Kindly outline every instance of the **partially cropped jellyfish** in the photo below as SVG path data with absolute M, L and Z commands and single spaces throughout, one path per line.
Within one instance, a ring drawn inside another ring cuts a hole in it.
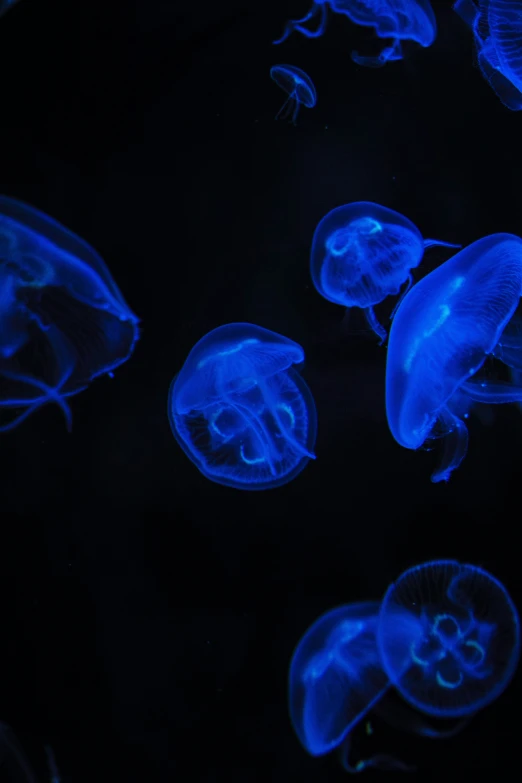
M 454 718 L 472 715 L 497 698 L 507 687 L 517 667 L 520 655 L 520 627 L 518 613 L 504 586 L 492 575 L 477 566 L 442 560 L 425 563 L 407 570 L 389 587 L 381 605 L 377 633 L 377 638 L 382 664 L 392 683 L 406 701 L 421 712 L 441 718 Z
M 294 125 L 301 105 L 310 108 L 315 106 L 317 98 L 315 88 L 311 79 L 304 71 L 294 65 L 279 64 L 272 67 L 270 71 L 271 78 L 275 81 L 277 85 L 287 93 L 288 97 L 277 114 L 276 118 L 290 119 Z
M 289 709 L 293 727 L 303 747 L 313 756 L 323 755 L 344 744 L 343 763 L 348 772 L 359 772 L 369 766 L 398 769 L 405 768 L 401 763 L 386 756 L 377 756 L 367 761 L 359 761 L 353 766 L 348 762 L 349 736 L 354 728 L 383 696 L 389 687 L 389 680 L 382 667 L 377 647 L 376 636 L 379 602 L 366 602 L 345 605 L 329 611 L 312 624 L 295 649 L 289 669 Z
M 363 309 L 369 326 L 383 343 L 387 336 L 386 330 L 378 321 L 373 308 L 387 297 L 398 293 L 403 284 L 407 284 L 405 294 L 413 282 L 411 270 L 419 265 L 426 248 L 437 245 L 455 248 L 460 246 L 432 239 L 424 240 L 419 230 L 409 219 L 397 212 L 381 205 L 369 202 L 355 202 L 333 209 L 320 221 L 315 230 L 312 243 L 310 262 L 311 275 L 316 289 L 324 298 L 348 308 L 358 307 Z
M 512 234 L 494 234 L 478 240 L 435 269 L 412 288 L 401 303 L 394 318 L 389 339 L 386 374 L 386 412 L 391 433 L 399 445 L 415 450 L 437 438 L 444 438 L 445 446 L 441 464 L 432 475 L 432 482 L 447 481 L 467 453 L 467 428 L 462 420 L 474 403 L 508 403 L 522 400 L 522 388 L 514 384 L 487 381 L 478 374 L 487 357 L 494 357 L 510 367 L 522 368 L 522 343 L 516 311 L 522 292 L 522 239 Z
M 316 416 L 315 405 L 309 389 L 294 366 L 304 362 L 304 351 L 299 345 L 288 338 L 258 326 L 246 323 L 233 323 L 216 328 L 204 336 L 191 350 L 181 370 L 172 381 L 169 394 L 168 411 L 172 431 L 180 446 L 204 475 L 215 482 L 240 489 L 261 490 L 283 485 L 296 477 L 313 457 L 316 434 Z
M 1 16 L 11 8 L 15 5 L 18 0 L 0 0 L 0 16 Z
M 309 38 L 316 38 L 324 33 L 327 21 L 327 9 L 329 5 L 333 12 L 347 16 L 351 21 L 360 26 L 373 27 L 378 38 L 391 40 L 391 45 L 384 47 L 378 56 L 362 56 L 353 51 L 350 58 L 358 64 L 373 67 L 379 67 L 390 61 L 402 60 L 403 56 L 401 41 L 410 40 L 428 48 L 436 38 L 436 22 L 429 0 L 314 0 L 308 13 L 300 19 L 289 21 L 286 25 L 283 35 L 272 43 L 278 44 L 283 42 L 294 30 Z M 303 25 L 319 16 L 319 24 L 315 30 L 311 30 Z
M 517 111 L 522 109 L 522 9 L 520 0 L 478 0 L 478 5 L 471 0 L 457 0 L 452 7 L 472 29 L 477 50 L 478 63 L 483 75 L 504 105 L 510 109 Z
M 12 429 L 45 403 L 54 402 L 62 407 L 69 430 L 71 425 L 71 414 L 66 398 L 81 391 L 97 376 L 109 374 L 130 357 L 138 336 L 138 319 L 128 307 L 103 261 L 89 245 L 52 219 L 34 208 L 7 197 L 0 197 L 0 416 L 0 432 Z

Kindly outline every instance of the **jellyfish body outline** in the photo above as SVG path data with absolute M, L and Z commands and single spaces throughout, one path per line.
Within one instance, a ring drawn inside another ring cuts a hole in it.
M 310 255 L 310 272 L 315 288 L 325 299 L 348 308 L 357 307 L 362 309 L 369 325 L 383 343 L 387 336 L 385 328 L 379 323 L 373 308 L 387 297 L 397 295 L 402 287 L 407 284 L 402 296 L 406 294 L 413 282 L 411 271 L 420 264 L 426 248 L 438 245 L 455 248 L 461 246 L 433 239 L 424 240 L 418 228 L 405 216 L 387 207 L 371 202 L 352 202 L 330 210 L 319 222 L 314 232 Z
M 503 354 L 503 334 L 511 335 L 511 325 L 522 291 L 522 239 L 512 234 L 494 234 L 476 241 L 439 266 L 411 288 L 400 305 L 392 323 L 388 345 L 386 372 L 386 411 L 389 428 L 396 441 L 406 448 L 417 449 L 435 438 L 444 438 L 444 451 L 440 465 L 432 475 L 432 482 L 447 481 L 467 454 L 467 429 L 460 415 L 460 409 L 468 410 L 476 403 L 498 404 L 522 400 L 522 389 L 517 385 L 491 382 L 480 377 L 480 369 L 489 355 L 512 365 L 522 353 L 508 344 Z
M 52 399 L 58 403 L 57 394 L 66 397 L 84 390 L 92 379 L 104 374 L 110 374 L 130 357 L 137 341 L 139 320 L 129 308 L 101 257 L 85 242 L 55 220 L 33 207 L 7 196 L 0 196 L 0 408 L 26 408 L 28 414 L 40 406 L 34 392 L 39 389 L 43 394 L 39 403 Z M 28 417 L 23 413 L 1 428 L 12 429 L 12 422 L 20 423 Z M 69 429 L 70 420 L 65 403 L 63 407 Z
M 479 0 L 478 4 L 470 0 L 457 0 L 452 7 L 461 18 L 472 30 L 476 47 L 478 64 L 484 77 L 498 97 L 506 107 L 514 111 L 522 110 L 522 58 L 518 54 L 522 46 L 522 21 L 520 17 L 520 5 L 517 0 Z
M 373 27 L 377 36 L 382 39 L 391 38 L 392 44 L 383 48 L 378 56 L 363 56 L 355 51 L 351 53 L 351 58 L 355 63 L 370 67 L 380 67 L 391 61 L 403 59 L 401 42 L 405 40 L 413 40 L 425 48 L 430 46 L 436 38 L 437 29 L 435 17 L 429 0 L 385 0 L 376 7 L 372 0 L 313 0 L 312 5 L 306 15 L 300 19 L 287 21 L 282 37 L 273 41 L 276 45 L 285 41 L 292 32 L 296 31 L 308 38 L 319 38 L 326 29 L 328 14 L 328 6 L 333 13 L 347 16 L 352 22 L 360 26 Z M 316 20 L 318 18 L 316 29 L 311 29 L 305 25 Z
M 296 477 L 311 459 L 315 459 L 314 449 L 317 423 L 314 400 L 308 387 L 295 366 L 304 362 L 304 351 L 298 344 L 288 338 L 259 326 L 246 323 L 233 323 L 218 327 L 205 335 L 193 346 L 180 372 L 174 377 L 169 390 L 168 413 L 173 435 L 185 453 L 205 477 L 220 484 L 238 489 L 261 490 L 281 486 Z
M 381 604 L 377 629 L 377 643 L 383 667 L 391 682 L 408 704 L 425 714 L 444 719 L 467 718 L 499 697 L 511 680 L 518 664 L 520 655 L 520 623 L 517 610 L 506 589 L 498 579 L 480 567 L 449 560 L 428 562 L 408 569 L 388 588 Z
M 300 106 L 303 105 L 308 108 L 312 108 L 315 106 L 317 99 L 316 89 L 309 75 L 304 71 L 296 66 L 288 64 L 278 64 L 271 67 L 270 71 L 270 75 L 273 81 L 282 89 L 287 93 L 288 97 L 276 115 L 275 119 L 289 119 L 295 125 Z

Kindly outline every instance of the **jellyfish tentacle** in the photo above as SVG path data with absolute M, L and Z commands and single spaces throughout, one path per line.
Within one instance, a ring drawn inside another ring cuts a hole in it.
M 507 383 L 481 382 L 471 382 L 462 383 L 461 390 L 467 394 L 473 401 L 481 403 L 500 404 L 522 401 L 522 387 Z
M 394 307 L 390 316 L 390 320 L 394 320 L 393 319 L 400 305 L 413 284 L 413 277 L 410 272 L 406 281 L 406 287 L 402 293 L 399 299 L 396 303 Z
M 459 467 L 467 452 L 468 442 L 468 432 L 465 424 L 446 407 L 441 410 L 440 415 L 443 422 L 447 428 L 447 433 L 444 439 L 444 445 L 442 458 L 439 467 L 432 473 L 431 480 L 434 484 L 443 481 L 448 481 L 453 470 Z
M 368 56 L 360 55 L 356 50 L 352 51 L 351 56 L 352 61 L 359 65 L 374 68 L 378 68 L 383 67 L 388 61 L 397 61 L 403 59 L 402 49 L 401 44 L 399 39 L 396 39 L 390 47 L 386 47 L 376 56 Z
M 348 736 L 340 749 L 340 758 L 343 769 L 350 774 L 358 774 L 369 768 L 379 769 L 383 771 L 391 771 L 416 772 L 417 768 L 387 754 L 377 754 L 367 759 L 362 759 L 354 764 L 350 763 L 349 758 L 351 743 L 351 738 Z
M 423 241 L 424 247 L 426 249 L 433 246 L 440 246 L 459 249 L 463 246 L 461 244 L 451 243 L 431 238 L 428 238 Z
M 377 318 L 373 306 L 368 306 L 370 307 L 364 308 L 364 314 L 367 322 L 369 326 L 372 330 L 380 339 L 379 345 L 383 345 L 386 340 L 388 335 L 385 329 L 380 323 Z
M 326 2 L 318 3 L 314 1 L 310 10 L 305 16 L 300 19 L 287 21 L 282 37 L 271 42 L 275 45 L 282 43 L 295 31 L 310 39 L 321 37 L 325 30 L 327 21 L 327 15 Z M 314 31 L 302 26 L 320 13 L 320 20 L 318 28 Z
M 283 104 L 280 109 L 275 116 L 275 120 L 283 119 L 287 119 L 290 115 L 291 111 L 291 105 L 295 100 L 295 93 L 291 93 L 288 97 Z M 293 112 L 293 117 L 295 117 L 296 111 L 295 109 Z

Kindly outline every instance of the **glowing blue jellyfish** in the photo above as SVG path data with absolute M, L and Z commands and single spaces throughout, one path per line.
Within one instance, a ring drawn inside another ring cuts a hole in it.
M 168 411 L 173 434 L 184 451 L 206 477 L 218 483 L 241 489 L 258 490 L 276 487 L 288 482 L 301 472 L 309 460 L 315 458 L 313 452 L 316 434 L 316 415 L 314 402 L 308 387 L 293 366 L 304 362 L 304 351 L 298 344 L 283 336 L 258 326 L 245 323 L 232 323 L 217 328 L 205 335 L 191 350 L 180 372 L 175 376 L 170 389 Z
M 432 482 L 447 481 L 452 471 L 459 466 L 467 451 L 467 429 L 462 420 L 473 403 L 508 403 L 522 400 L 522 387 L 507 383 L 496 383 L 475 377 L 489 355 L 515 368 L 522 357 L 519 322 L 515 314 L 522 292 L 522 239 L 510 234 L 495 234 L 478 240 L 454 256 L 417 283 L 406 296 L 397 311 L 390 331 L 386 375 L 386 412 L 391 433 L 399 444 L 410 449 L 418 449 L 428 440 L 445 437 L 445 447 L 441 465 L 432 476 Z
M 62 408 L 69 430 L 71 426 L 71 413 L 65 398 L 82 391 L 96 376 L 110 373 L 130 357 L 138 336 L 138 320 L 128 307 L 102 260 L 90 246 L 52 219 L 32 207 L 6 197 L 0 197 L 0 411 L 4 416 L 0 432 L 10 430 L 47 402 L 55 402 Z
M 381 605 L 377 633 L 377 639 L 383 666 L 391 681 L 406 701 L 420 711 L 441 718 L 454 718 L 473 714 L 497 698 L 508 685 L 518 664 L 520 653 L 520 629 L 517 611 L 505 588 L 495 577 L 478 567 L 451 561 L 434 561 L 408 569 L 389 587 Z
M 392 44 L 384 48 L 377 57 L 362 56 L 355 52 L 351 54 L 352 60 L 358 64 L 373 67 L 379 67 L 390 61 L 399 60 L 403 58 L 401 41 L 406 40 L 415 41 L 423 47 L 429 47 L 436 38 L 436 22 L 429 0 L 314 0 L 310 11 L 301 19 L 289 21 L 286 25 L 283 35 L 272 43 L 277 44 L 281 43 L 295 30 L 309 38 L 315 38 L 322 35 L 326 28 L 328 4 L 333 12 L 345 15 L 355 24 L 374 28 L 377 36 L 382 39 L 391 38 Z M 312 31 L 302 25 L 318 16 L 320 17 L 317 29 Z
M 457 0 L 453 8 L 472 29 L 476 45 L 479 66 L 484 76 L 501 101 L 510 109 L 517 111 L 522 109 L 522 17 L 520 0 L 479 0 L 478 6 L 471 0 Z
M 313 237 L 310 262 L 311 275 L 316 289 L 324 298 L 348 308 L 357 307 L 363 309 L 370 328 L 384 341 L 388 335 L 377 319 L 373 307 L 389 296 L 397 294 L 403 284 L 407 283 L 406 292 L 413 282 L 410 270 L 418 266 L 423 256 L 425 248 L 435 245 L 454 247 L 460 246 L 432 239 L 423 240 L 421 233 L 409 219 L 395 211 L 371 202 L 354 202 L 331 210 L 319 223 Z
M 313 756 L 326 754 L 347 740 L 352 730 L 382 697 L 389 687 L 389 679 L 382 669 L 376 642 L 376 634 L 379 602 L 368 602 L 341 606 L 324 614 L 309 628 L 298 644 L 292 658 L 289 673 L 289 706 L 292 725 L 303 747 Z M 345 742 L 344 767 L 351 772 L 359 772 L 368 766 L 387 768 L 406 768 L 401 763 L 384 756 L 377 756 L 367 761 L 360 761 L 353 767 L 347 762 L 349 742 Z
M 272 67 L 270 71 L 271 77 L 289 96 L 277 114 L 275 119 L 281 118 L 286 119 L 291 118 L 291 122 L 295 124 L 299 109 L 301 105 L 311 108 L 315 106 L 317 98 L 315 88 L 311 79 L 304 71 L 295 66 L 291 65 L 280 64 Z

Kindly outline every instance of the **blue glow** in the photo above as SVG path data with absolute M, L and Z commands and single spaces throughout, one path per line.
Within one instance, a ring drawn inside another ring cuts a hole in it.
M 410 449 L 418 449 L 430 438 L 444 437 L 445 448 L 440 467 L 433 473 L 432 482 L 448 480 L 452 471 L 459 466 L 467 451 L 467 430 L 462 420 L 474 402 L 498 404 L 522 400 L 522 387 L 513 384 L 488 382 L 475 377 L 489 354 L 512 367 L 522 360 L 522 336 L 515 313 L 522 291 L 522 239 L 511 234 L 495 234 L 476 241 L 430 273 L 407 293 L 394 318 L 389 339 L 386 375 L 386 407 L 388 423 L 393 436 L 400 445 Z
M 55 402 L 62 408 L 69 430 L 71 425 L 71 414 L 65 398 L 80 392 L 97 376 L 110 373 L 131 356 L 138 336 L 138 319 L 128 307 L 103 261 L 89 245 L 52 219 L 34 208 L 10 198 L 0 196 L 0 414 L 0 432 L 10 430 L 47 402 Z
M 504 691 L 516 670 L 520 654 L 520 629 L 518 613 L 504 586 L 493 576 L 479 567 L 451 561 L 433 561 L 411 568 L 389 587 L 381 605 L 377 634 L 377 638 L 382 664 L 392 683 L 408 703 L 424 713 L 441 718 L 457 718 L 473 714 L 494 700 Z
M 373 307 L 389 296 L 398 294 L 403 284 L 407 283 L 407 290 L 413 281 L 410 272 L 421 263 L 425 248 L 437 245 L 456 247 L 461 246 L 430 239 L 424 240 L 419 230 L 408 218 L 386 207 L 370 202 L 353 202 L 330 211 L 318 224 L 313 237 L 310 261 L 311 276 L 316 289 L 326 299 L 349 308 L 358 307 L 363 309 L 369 325 L 383 343 L 387 336 L 386 331 L 376 318 Z
M 3 14 L 15 5 L 18 0 L 0 0 L 0 16 Z
M 310 108 L 315 106 L 317 98 L 315 88 L 311 79 L 305 72 L 296 66 L 285 64 L 279 64 L 272 67 L 270 71 L 271 78 L 275 81 L 277 85 L 287 93 L 288 97 L 277 114 L 275 119 L 290 119 L 294 125 L 301 105 Z
M 392 39 L 390 45 L 383 48 L 379 55 L 374 57 L 360 55 L 356 52 L 352 52 L 351 59 L 358 64 L 373 67 L 383 66 L 387 62 L 403 59 L 401 41 L 410 40 L 418 43 L 423 47 L 429 47 L 436 38 L 436 22 L 429 0 L 314 0 L 308 13 L 300 19 L 290 20 L 286 25 L 283 35 L 272 43 L 281 44 L 294 30 L 309 38 L 316 38 L 322 35 L 326 29 L 328 5 L 334 13 L 342 14 L 358 25 L 374 28 L 377 36 L 382 39 Z M 318 18 L 317 27 L 311 30 L 303 25 Z
M 289 704 L 291 720 L 295 731 L 303 747 L 312 755 L 317 756 L 327 753 L 340 744 L 343 740 L 388 688 L 388 678 L 384 673 L 380 662 L 375 638 L 379 605 L 376 601 L 342 606 L 328 612 L 319 618 L 307 631 L 297 646 L 291 662 L 289 674 Z
M 277 487 L 290 481 L 301 472 L 310 459 L 315 459 L 313 452 L 316 435 L 316 416 L 315 405 L 309 389 L 293 365 L 304 362 L 304 351 L 298 344 L 283 336 L 258 326 L 245 323 L 235 323 L 222 326 L 208 333 L 192 348 L 180 372 L 175 376 L 170 389 L 168 409 L 172 431 L 180 446 L 204 475 L 215 482 L 240 489 L 259 490 Z
M 477 52 L 479 65 L 483 75 L 504 105 L 514 111 L 522 110 L 522 20 L 520 0 L 483 0 L 477 5 L 471 0 L 457 0 L 453 8 L 473 31 Z

